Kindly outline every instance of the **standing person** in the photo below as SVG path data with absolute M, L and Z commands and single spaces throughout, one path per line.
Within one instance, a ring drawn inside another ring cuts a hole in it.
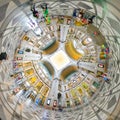
M 110 80 L 108 79 L 107 74 L 103 74 L 102 76 L 104 81 L 108 83 L 109 84 L 110 84 Z
M 83 9 L 81 9 L 78 16 L 82 19 L 84 18 L 85 10 Z
M 91 24 L 93 23 L 93 19 L 95 18 L 95 15 L 94 15 L 89 18 L 88 19 L 88 23 Z
M 51 22 L 50 17 L 48 16 L 46 16 L 45 21 L 46 19 L 46 23 L 48 26 Z
M 39 13 L 35 8 L 35 4 L 33 4 L 31 8 L 32 13 L 33 11 L 33 16 L 37 18 L 39 18 Z
M 46 3 L 43 3 L 41 6 L 41 7 L 43 10 L 43 16 L 45 19 L 47 25 L 49 25 L 51 22 L 49 15 L 48 8 Z
M 46 3 L 45 2 L 42 6 L 41 4 L 41 8 L 43 9 L 43 15 L 46 19 L 46 16 L 48 16 L 48 8 Z
M 77 15 L 77 10 L 75 8 L 73 12 L 73 17 L 76 17 Z

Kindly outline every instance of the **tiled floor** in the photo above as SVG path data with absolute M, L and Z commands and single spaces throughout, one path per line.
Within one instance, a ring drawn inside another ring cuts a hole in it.
M 2 105 L 0 105 L 0 116 L 1 120 L 6 120 L 6 119 L 3 109 Z

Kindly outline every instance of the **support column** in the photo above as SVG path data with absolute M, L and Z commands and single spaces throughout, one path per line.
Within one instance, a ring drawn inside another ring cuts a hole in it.
M 65 42 L 66 40 L 67 32 L 68 34 L 69 25 L 65 25 L 61 24 L 60 27 L 60 40 L 61 42 Z

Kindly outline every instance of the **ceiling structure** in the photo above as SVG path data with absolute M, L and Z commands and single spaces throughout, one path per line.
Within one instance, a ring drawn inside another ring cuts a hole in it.
M 120 120 L 120 83 L 120 54 L 119 56 L 120 48 L 120 29 L 119 31 L 120 23 L 120 14 L 119 9 L 120 1 L 118 0 L 114 2 L 107 0 L 55 0 L 13 0 L 4 0 L 0 2 L 0 24 L 1 25 L 0 32 L 0 48 L 1 52 L 6 51 L 9 59 L 1 62 L 0 69 L 0 108 L 0 118 L 3 120 L 25 120 L 29 119 L 34 120 Z M 80 8 L 85 11 L 84 16 L 86 19 L 94 15 L 96 16 L 92 24 L 88 24 L 82 21 L 79 17 Z M 43 11 L 40 6 L 45 3 L 47 3 L 49 13 L 50 21 L 43 21 Z M 34 18 L 31 9 L 31 7 L 34 3 L 38 12 L 39 10 L 39 18 Z M 105 73 L 110 80 L 110 83 L 105 82 L 101 76 Z M 73 17 L 73 13 L 76 8 L 77 12 L 77 17 Z M 107 47 L 109 50 L 107 54 L 104 53 Z

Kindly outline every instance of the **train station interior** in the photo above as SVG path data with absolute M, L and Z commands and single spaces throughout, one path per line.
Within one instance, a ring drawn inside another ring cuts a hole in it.
M 0 54 L 0 78 L 0 120 L 120 120 L 120 0 L 0 0 Z

